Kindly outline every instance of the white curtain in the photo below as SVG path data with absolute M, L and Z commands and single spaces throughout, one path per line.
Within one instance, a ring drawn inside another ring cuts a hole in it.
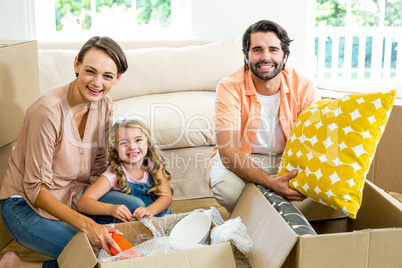
M 36 34 L 35 5 L 35 0 L 23 0 L 21 1 L 20 1 L 22 5 L 22 9 L 24 13 L 25 20 L 24 31 L 25 38 L 23 39 L 30 40 L 36 40 L 37 38 Z
M 36 35 L 35 12 L 35 0 L 0 0 L 0 25 L 3 25 L 0 28 L 0 39 L 11 40 L 31 40 L 36 39 Z

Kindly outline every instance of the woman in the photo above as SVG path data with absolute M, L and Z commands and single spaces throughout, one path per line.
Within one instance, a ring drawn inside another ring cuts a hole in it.
M 110 232 L 120 233 L 117 229 L 99 224 L 112 222 L 110 218 L 90 218 L 77 212 L 75 208 L 84 188 L 90 185 L 90 176 L 102 173 L 107 165 L 107 150 L 106 145 L 112 121 L 112 99 L 106 95 L 119 80 L 128 67 L 126 58 L 118 43 L 107 37 L 93 37 L 84 44 L 74 62 L 76 79 L 70 83 L 50 89 L 39 96 L 27 111 L 18 140 L 9 160 L 9 165 L 2 182 L 0 193 L 1 215 L 8 231 L 17 242 L 28 248 L 46 255 L 56 258 L 78 230 L 85 232 L 92 244 L 109 252 L 108 242 L 120 253 L 118 246 L 110 236 Z M 137 208 L 130 206 L 129 196 L 118 192 L 114 192 L 99 199 L 106 203 L 123 204 L 133 211 Z M 13 251 L 6 253 L 0 261 L 0 268 L 9 264 L 20 264 L 24 261 Z M 34 266 L 57 267 L 57 262 L 53 260 L 42 263 L 23 262 L 24 267 Z

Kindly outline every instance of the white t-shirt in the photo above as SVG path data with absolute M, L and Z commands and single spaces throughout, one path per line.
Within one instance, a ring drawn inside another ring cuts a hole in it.
M 256 93 L 258 102 L 261 104 L 261 116 L 252 153 L 255 154 L 269 155 L 273 155 L 282 154 L 284 150 L 285 146 L 285 139 L 282 127 L 279 120 L 280 92 L 279 90 L 275 95 L 267 96 Z

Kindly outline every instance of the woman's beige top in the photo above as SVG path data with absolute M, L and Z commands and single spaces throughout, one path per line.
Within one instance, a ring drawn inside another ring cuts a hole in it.
M 112 121 L 112 103 L 111 98 L 107 96 L 100 101 L 91 103 L 83 138 L 81 138 L 73 116 L 75 111 L 89 106 L 87 105 L 72 109 L 67 100 L 68 89 L 70 84 L 66 84 L 48 90 L 38 97 L 29 108 L 26 113 L 18 139 L 9 159 L 9 164 L 3 179 L 0 191 L 0 199 L 5 199 L 14 195 L 19 195 L 24 198 L 31 207 L 40 215 L 49 219 L 57 219 L 35 205 L 35 201 L 39 193 L 42 183 L 57 198 L 70 207 L 75 209 L 77 203 L 82 194 L 83 187 L 90 185 L 90 176 L 104 170 L 107 159 L 107 140 Z

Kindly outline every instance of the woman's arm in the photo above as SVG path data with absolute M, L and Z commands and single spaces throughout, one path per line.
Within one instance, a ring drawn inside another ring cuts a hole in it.
M 98 201 L 102 196 L 111 190 L 111 186 L 109 180 L 103 175 L 90 186 L 89 186 L 80 199 L 77 204 L 77 211 L 88 214 L 93 215 L 109 215 L 121 220 L 125 222 L 130 221 L 132 217 L 130 210 L 124 205 L 115 205 Z
M 160 190 L 163 191 L 168 194 L 168 196 L 164 195 L 158 196 L 158 197 L 153 203 L 146 207 L 142 207 L 138 208 L 134 211 L 133 215 L 136 219 L 140 219 L 145 216 L 149 218 L 151 218 L 155 215 L 156 215 L 165 210 L 171 205 L 172 201 L 172 194 L 170 186 L 167 179 L 164 175 L 162 171 L 162 169 L 161 168 L 158 172 L 158 177 L 160 177 L 162 181 L 161 185 L 160 186 Z
M 90 241 L 92 245 L 102 248 L 110 254 L 108 247 L 108 243 L 119 252 L 121 251 L 117 244 L 111 237 L 109 233 L 111 232 L 115 232 L 119 234 L 123 234 L 120 231 L 110 226 L 100 225 L 91 219 L 75 211 L 67 206 L 59 200 L 43 185 L 42 185 L 35 204 L 40 208 L 44 210 L 55 217 L 76 227 L 85 233 Z

